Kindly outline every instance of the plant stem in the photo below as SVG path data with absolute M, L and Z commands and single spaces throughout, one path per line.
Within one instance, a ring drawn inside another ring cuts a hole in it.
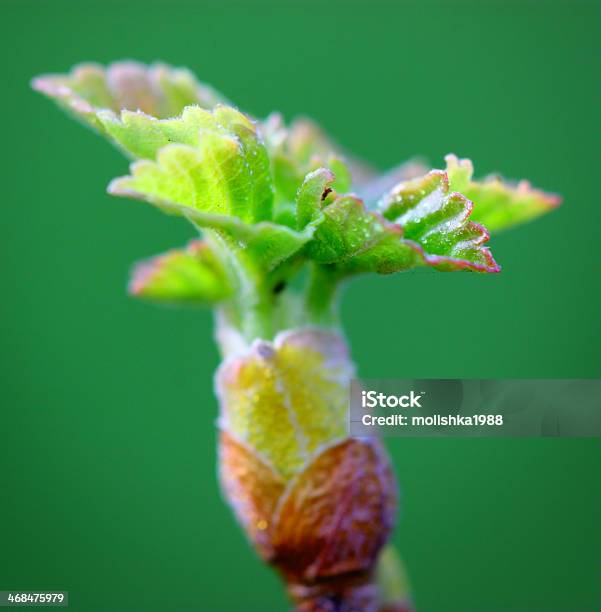
M 224 267 L 232 285 L 236 288 L 234 296 L 222 309 L 223 314 L 231 326 L 237 328 L 248 343 L 257 338 L 266 339 L 272 338 L 274 331 L 273 312 L 273 302 L 270 290 L 264 276 L 240 246 L 225 234 L 214 230 L 204 230 L 203 232 L 209 241 Z
M 306 289 L 305 300 L 306 313 L 309 321 L 313 324 L 329 327 L 337 326 L 338 318 L 335 307 L 338 290 L 338 277 L 334 271 L 325 266 L 317 264 L 311 264 L 310 273 Z

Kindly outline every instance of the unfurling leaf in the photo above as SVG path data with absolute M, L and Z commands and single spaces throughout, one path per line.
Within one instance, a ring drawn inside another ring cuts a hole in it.
M 202 241 L 198 240 L 191 243 L 184 249 L 173 250 L 137 264 L 134 269 L 129 287 L 130 291 L 134 296 L 160 302 L 211 305 L 229 297 L 233 291 L 219 261 L 212 253 L 209 246 Z
M 472 207 L 471 202 L 459 193 L 450 193 L 446 173 L 439 171 L 433 171 L 423 178 L 401 183 L 381 199 L 379 205 L 380 213 L 368 211 L 362 201 L 352 196 L 339 197 L 323 209 L 323 221 L 318 225 L 308 249 L 310 257 L 319 263 L 333 266 L 344 274 L 374 271 L 381 274 L 387 274 L 425 265 L 442 270 L 459 270 L 464 269 L 483 272 L 497 272 L 499 268 L 488 249 L 482 245 L 489 239 L 485 228 L 468 220 Z
M 389 460 L 378 439 L 362 440 L 348 438 L 346 423 L 349 381 L 354 371 L 345 342 L 339 334 L 321 329 L 306 328 L 278 334 L 273 342 L 256 341 L 249 347 L 230 355 L 216 373 L 215 385 L 220 404 L 220 482 L 237 516 L 260 555 L 276 567 L 297 587 L 353 572 L 369 574 L 380 549 L 388 537 L 394 522 L 397 494 Z
M 211 87 L 198 81 L 190 71 L 180 68 L 175 68 L 159 63 L 148 66 L 132 61 L 112 63 L 106 68 L 97 64 L 88 63 L 75 66 L 69 74 L 51 74 L 38 77 L 31 83 L 35 89 L 56 100 L 58 104 L 100 132 L 106 134 L 104 122 L 99 116 L 99 112 L 108 110 L 117 113 L 123 110 L 140 111 L 158 118 L 176 117 L 186 106 L 195 105 L 205 108 L 211 108 L 219 103 L 228 101 Z
M 227 130 L 218 124 L 214 114 L 197 106 L 191 106 L 184 109 L 181 114 L 176 117 L 167 119 L 158 119 L 139 111 L 135 112 L 124 110 L 118 115 L 110 111 L 100 111 L 97 116 L 107 133 L 124 152 L 130 157 L 154 160 L 161 148 L 174 143 L 189 145 L 194 147 L 198 147 L 201 131 L 216 132 L 220 134 L 227 134 Z
M 278 505 L 274 521 L 273 540 L 276 564 L 288 575 L 296 576 L 307 581 L 370 570 L 392 529 L 396 507 L 396 487 L 389 462 L 378 439 L 362 440 L 349 438 L 319 452 L 299 473 Z
M 373 172 L 366 169 L 366 165 L 353 159 L 341 151 L 340 147 L 331 141 L 316 123 L 306 118 L 300 118 L 293 121 L 289 127 L 285 126 L 280 114 L 271 114 L 260 126 L 271 159 L 277 205 L 293 201 L 307 174 L 321 167 L 326 167 L 333 171 L 335 178 L 332 187 L 343 194 L 351 189 L 351 174 L 354 181 L 360 175 Z
M 318 219 L 322 207 L 326 198 L 332 190 L 330 187 L 334 181 L 334 174 L 329 170 L 324 168 L 320 168 L 311 173 L 306 176 L 298 192 L 296 199 L 296 207 L 297 225 L 298 229 L 302 229 L 309 223 Z
M 387 539 L 394 524 L 397 494 L 390 462 L 379 440 L 348 438 L 318 449 L 299 469 L 290 481 L 284 481 L 257 450 L 222 428 L 219 447 L 221 486 L 238 519 L 261 557 L 272 564 L 284 575 L 297 596 L 302 594 L 307 586 L 326 582 L 323 587 L 326 592 L 333 586 L 325 581 L 341 577 L 341 589 L 352 591 L 371 579 L 370 574 L 381 548 Z M 356 575 L 360 579 L 345 585 L 344 575 Z M 360 594 L 347 593 L 353 598 Z
M 144 157 L 131 165 L 131 175 L 115 179 L 109 186 L 109 192 L 114 195 L 130 197 L 151 203 L 165 212 L 186 217 L 200 227 L 219 230 L 245 248 L 247 253 L 261 269 L 269 270 L 299 250 L 311 238 L 313 227 L 304 232 L 297 232 L 285 225 L 272 223 L 273 190 L 267 153 L 254 125 L 245 115 L 230 107 L 218 106 L 211 112 L 198 108 L 187 108 L 179 119 L 161 121 L 142 115 L 122 114 L 121 120 L 111 119 L 111 129 L 120 145 L 137 155 Z M 151 136 L 138 140 L 139 130 Z
M 221 406 L 221 427 L 259 452 L 284 479 L 289 479 L 319 447 L 346 436 L 346 416 L 348 397 L 348 384 L 353 371 L 344 341 L 334 332 L 306 329 L 279 334 L 273 342 L 256 341 L 246 353 L 232 357 L 223 363 L 216 376 L 216 388 Z
M 491 176 L 482 180 L 473 180 L 473 166 L 470 159 L 459 159 L 454 155 L 447 155 L 445 159 L 447 163 L 447 170 L 451 189 L 459 191 L 474 203 L 474 209 L 472 215 L 473 220 L 483 224 L 489 231 L 494 232 L 531 220 L 558 206 L 561 202 L 561 198 L 557 195 L 544 192 L 532 187 L 528 181 L 523 180 L 516 183 L 507 182 L 496 176 Z
M 269 559 L 274 555 L 271 537 L 275 508 L 285 488 L 285 481 L 256 451 L 223 429 L 220 433 L 219 456 L 219 472 L 221 485 L 238 519 L 244 528 L 249 538 L 263 559 Z
M 110 193 L 140 198 L 175 213 L 188 209 L 211 215 L 220 215 L 238 218 L 244 222 L 253 223 L 271 219 L 273 195 L 267 154 L 251 121 L 236 110 L 228 107 L 218 107 L 212 112 L 192 108 L 179 119 L 165 122 L 142 118 L 143 123 L 156 127 L 156 138 L 146 142 L 146 152 L 151 159 L 140 160 L 131 165 L 132 175 L 116 179 L 109 187 Z M 134 123 L 122 123 L 128 128 L 124 133 L 130 135 L 137 131 Z M 120 142 L 132 142 L 129 138 Z M 174 143 L 164 145 L 166 140 Z

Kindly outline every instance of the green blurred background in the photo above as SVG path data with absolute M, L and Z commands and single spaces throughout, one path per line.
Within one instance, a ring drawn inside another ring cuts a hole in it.
M 303 112 L 320 120 L 341 143 L 384 169 L 416 153 L 439 165 L 447 151 L 474 158 L 478 175 L 498 171 L 565 195 L 565 206 L 541 220 L 492 239 L 491 246 L 504 271 L 494 276 L 426 272 L 358 280 L 346 293 L 342 313 L 361 373 L 367 377 L 600 377 L 601 335 L 599 156 L 600 51 L 599 4 L 576 2 L 291 2 L 20 2 L 0 4 L 0 37 L 3 84 L 3 199 L 1 332 L 0 493 L 0 589 L 69 589 L 72 611 L 265 612 L 287 608 L 277 577 L 257 562 L 219 494 L 216 480 L 213 375 L 217 363 L 210 312 L 162 309 L 130 300 L 124 290 L 130 263 L 185 242 L 194 234 L 190 226 L 136 203 L 107 197 L 104 189 L 110 178 L 126 173 L 127 164 L 117 152 L 28 89 L 28 79 L 39 72 L 63 71 L 80 60 L 157 59 L 188 66 L 254 115 L 280 109 L 288 119 Z M 394 537 L 406 559 L 420 612 L 589 611 L 601 609 L 600 441 L 593 439 L 389 439 L 403 493 L 401 520 Z

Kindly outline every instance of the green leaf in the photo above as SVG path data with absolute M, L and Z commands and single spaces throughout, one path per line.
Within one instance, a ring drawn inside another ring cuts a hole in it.
M 159 120 L 144 114 L 124 111 L 119 119 L 111 112 L 99 113 L 99 117 L 107 131 L 124 150 L 134 157 L 156 160 L 159 152 L 175 142 L 202 151 L 202 157 L 192 153 L 186 154 L 183 148 L 177 154 L 172 148 L 170 154 L 162 154 L 161 161 L 168 164 L 166 175 L 173 171 L 175 157 L 180 160 L 179 165 L 201 164 L 205 177 L 214 178 L 223 174 L 222 180 L 213 181 L 217 187 L 229 181 L 232 188 L 230 202 L 232 209 L 226 214 L 234 214 L 249 222 L 260 221 L 271 217 L 273 195 L 268 154 L 252 121 L 237 110 L 230 107 L 217 105 L 212 112 L 197 107 L 187 107 L 179 118 Z M 157 175 L 156 167 L 142 165 L 133 169 L 134 173 L 142 171 L 149 178 L 150 174 Z M 213 202 L 215 208 L 223 207 L 223 195 Z M 203 199 L 216 196 L 207 192 Z M 178 201 L 163 193 L 163 198 Z M 177 179 L 172 175 L 173 182 L 178 189 Z
M 244 246 L 252 260 L 263 270 L 271 271 L 278 265 L 300 251 L 303 246 L 311 239 L 315 227 L 309 226 L 302 232 L 295 231 L 287 227 L 268 222 L 263 222 L 250 226 L 245 226 L 229 229 L 230 233 Z
M 489 231 L 498 231 L 533 219 L 557 207 L 561 202 L 561 198 L 557 195 L 546 193 L 532 187 L 529 182 L 523 180 L 516 183 L 505 182 L 497 176 L 491 176 L 480 181 L 473 180 L 473 169 L 472 162 L 468 159 L 459 159 L 454 155 L 447 155 L 445 159 L 447 163 L 447 170 L 451 189 L 459 191 L 475 203 L 472 215 L 472 219 L 486 226 Z
M 197 105 L 203 108 L 211 108 L 218 103 L 228 102 L 223 96 L 211 87 L 198 81 L 190 71 L 180 68 L 174 68 L 160 63 L 147 66 L 134 61 L 125 61 L 111 64 L 105 68 L 97 64 L 89 63 L 76 65 L 69 74 L 55 74 L 43 75 L 34 79 L 31 85 L 38 91 L 55 100 L 60 106 L 100 132 L 106 134 L 104 126 L 97 114 L 102 110 L 117 112 L 124 110 L 139 111 L 158 118 L 167 118 L 179 115 L 186 106 Z
M 201 130 L 218 133 L 227 133 L 223 127 L 219 126 L 213 114 L 206 110 L 196 106 L 185 108 L 180 116 L 174 118 L 161 120 L 141 112 L 122 111 L 119 116 L 111 111 L 101 111 L 97 112 L 97 118 L 106 132 L 129 157 L 154 160 L 159 150 L 169 144 L 176 143 L 198 146 Z
M 139 114 L 123 113 L 120 120 L 111 119 L 113 132 L 123 147 L 146 158 L 131 164 L 131 175 L 116 179 L 108 186 L 111 194 L 135 198 L 151 203 L 165 212 L 186 217 L 199 227 L 219 230 L 245 248 L 250 258 L 262 269 L 270 270 L 300 249 L 311 238 L 312 228 L 302 233 L 270 222 L 272 218 L 273 192 L 267 152 L 252 121 L 235 109 L 218 105 L 212 112 L 192 107 L 186 109 L 180 118 L 161 121 Z
M 418 266 L 421 262 L 419 246 L 401 239 L 402 231 L 400 227 L 387 223 L 377 214 L 367 211 L 362 201 L 352 196 L 341 196 L 323 210 L 323 218 L 317 226 L 313 239 L 307 247 L 309 256 L 318 263 L 333 266 L 344 274 L 371 272 L 386 274 Z
M 232 289 L 221 265 L 205 242 L 198 240 L 192 242 L 184 249 L 176 249 L 137 264 L 133 271 L 129 286 L 130 293 L 134 296 L 160 302 L 210 305 L 227 298 L 232 294 Z
M 251 207 L 254 213 L 253 217 L 255 221 L 271 219 L 274 196 L 270 167 L 270 161 L 267 151 L 253 122 L 244 115 L 231 107 L 223 106 L 217 106 L 214 111 L 215 120 L 226 129 L 233 133 L 240 143 L 244 153 L 245 171 L 250 180 L 250 190 Z
M 402 226 L 404 239 L 418 243 L 423 250 L 426 262 L 440 269 L 460 269 L 465 268 L 478 271 L 497 272 L 499 268 L 488 249 L 482 245 L 490 238 L 485 228 L 469 219 L 474 205 L 462 194 L 454 191 L 450 192 L 448 176 L 445 172 L 433 170 L 424 177 L 415 179 L 399 184 L 380 200 L 379 208 L 384 218 Z
M 148 201 L 171 212 L 178 212 L 178 206 L 213 215 L 235 216 L 245 222 L 253 223 L 271 219 L 273 197 L 267 154 L 250 121 L 239 112 L 227 107 L 217 107 L 212 114 L 199 109 L 191 109 L 178 120 L 166 123 L 171 138 L 181 137 L 182 143 L 163 146 L 161 140 L 167 133 L 163 127 L 157 128 L 157 138 L 146 141 L 161 147 L 152 152 L 157 161 L 146 159 L 131 164 L 131 176 L 119 178 L 111 183 L 109 191 L 118 195 L 127 195 Z M 150 121 L 150 125 L 157 126 L 160 122 Z M 163 206 L 165 202 L 176 206 Z
M 335 175 L 335 179 L 332 185 L 333 188 L 340 193 L 345 193 L 351 190 L 352 182 L 351 172 L 348 165 L 343 158 L 338 155 L 332 153 L 327 156 L 325 164 Z
M 331 190 L 331 186 L 335 179 L 334 174 L 329 170 L 325 168 L 319 168 L 306 176 L 297 194 L 296 201 L 297 228 L 301 229 L 318 218 L 325 199 Z
M 462 194 L 450 193 L 446 173 L 435 170 L 425 177 L 399 184 L 379 202 L 380 214 L 366 210 L 364 202 L 352 196 L 340 197 L 323 209 L 323 220 L 318 224 L 312 241 L 308 247 L 309 254 L 317 262 L 332 266 L 344 273 L 356 273 L 374 271 L 381 274 L 387 274 L 425 265 L 441 270 L 470 270 L 484 272 L 498 272 L 499 268 L 488 249 L 482 245 L 489 239 L 485 228 L 468 220 L 472 205 Z
M 321 167 L 330 168 L 336 177 L 332 187 L 341 193 L 351 189 L 351 175 L 355 167 L 359 168 L 359 164 L 346 155 L 321 129 L 316 123 L 306 118 L 299 118 L 292 122 L 289 127 L 285 126 L 280 114 L 272 114 L 259 126 L 264 138 L 272 163 L 272 171 L 276 193 L 276 205 L 293 201 L 307 174 Z
M 261 219 L 267 215 L 269 192 L 260 171 L 252 160 L 247 160 L 242 143 L 236 138 L 229 135 L 202 131 L 198 147 L 180 144 L 169 145 L 159 150 L 156 161 L 142 160 L 131 164 L 132 175 L 116 179 L 109 184 L 109 193 L 119 196 L 130 197 L 151 203 L 165 212 L 185 217 L 201 228 L 210 228 L 224 233 L 238 245 L 245 248 L 248 255 L 261 269 L 270 270 L 302 248 L 312 235 L 313 227 L 302 233 Z

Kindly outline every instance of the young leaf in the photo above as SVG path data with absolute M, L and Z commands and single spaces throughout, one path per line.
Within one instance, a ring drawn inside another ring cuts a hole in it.
M 161 302 L 211 305 L 230 296 L 232 292 L 226 274 L 206 243 L 198 240 L 192 242 L 184 249 L 173 250 L 137 264 L 133 271 L 129 286 L 130 293 L 137 297 Z
M 221 485 L 237 517 L 255 547 L 264 559 L 270 559 L 273 555 L 273 550 L 271 533 L 273 522 L 272 520 L 277 503 L 285 489 L 285 481 L 256 451 L 227 432 L 222 430 L 219 436 L 219 474 Z
M 345 417 L 348 399 L 347 385 L 353 371 L 344 342 L 338 334 L 321 330 L 306 328 L 278 334 L 273 342 L 256 340 L 249 349 L 223 362 L 216 375 L 216 389 L 221 405 L 220 427 L 257 451 L 286 480 L 292 477 L 318 448 L 346 436 Z
M 252 223 L 270 219 L 273 196 L 266 153 L 252 128 L 252 124 L 244 118 L 247 124 L 238 123 L 234 125 L 238 134 L 232 133 L 214 121 L 214 125 L 198 130 L 181 128 L 180 133 L 185 144 L 170 144 L 161 148 L 156 152 L 156 161 L 142 160 L 131 165 L 132 176 L 119 178 L 110 185 L 110 191 L 119 195 L 123 194 L 141 198 L 158 205 L 162 202 L 167 202 L 207 213 L 239 217 L 244 222 Z M 196 123 L 201 116 L 198 112 L 190 112 L 181 120 L 189 126 L 193 116 Z M 202 115 L 202 122 L 206 121 L 206 117 Z
M 375 272 L 381 274 L 388 274 L 421 265 L 422 259 L 418 245 L 402 240 L 402 228 L 388 223 L 378 214 L 367 211 L 362 201 L 352 196 L 344 196 L 337 199 L 323 210 L 323 219 L 318 223 L 313 239 L 308 246 L 308 256 L 320 264 L 331 265 L 344 274 L 353 274 L 367 272 Z
M 272 207 L 274 196 L 270 167 L 270 160 L 265 146 L 253 122 L 240 112 L 231 107 L 218 105 L 213 111 L 215 120 L 238 139 L 244 152 L 246 172 L 251 177 L 251 208 L 254 213 L 255 222 L 272 218 Z
M 176 143 L 198 146 L 201 131 L 206 131 L 227 134 L 226 130 L 218 124 L 212 113 L 197 106 L 185 107 L 180 116 L 161 120 L 139 111 L 135 112 L 124 110 L 118 115 L 110 111 L 98 111 L 97 117 L 106 132 L 129 157 L 154 160 L 159 150 L 169 144 Z
M 379 439 L 347 439 L 320 450 L 292 481 L 278 502 L 273 520 L 273 535 L 272 540 L 277 567 L 286 575 L 311 581 L 370 571 L 394 524 L 396 509 L 396 485 L 389 460 Z M 376 610 L 371 606 L 365 607 L 357 603 L 346 610 Z M 334 610 L 335 607 L 303 608 L 309 610 Z
M 228 102 L 223 96 L 211 87 L 198 81 L 190 71 L 180 68 L 175 68 L 159 63 L 148 66 L 132 61 L 111 63 L 107 68 L 91 63 L 76 65 L 69 74 L 51 74 L 38 77 L 33 80 L 32 85 L 35 89 L 55 100 L 62 107 L 101 133 L 106 134 L 104 125 L 98 114 L 102 109 L 117 112 L 122 110 L 139 111 L 158 118 L 173 117 L 181 113 L 186 106 L 197 105 L 203 108 L 211 108 L 218 103 Z
M 319 263 L 333 266 L 344 274 L 368 272 L 372 271 L 382 274 L 388 274 L 427 264 L 440 270 L 469 270 L 485 272 L 496 272 L 500 269 L 483 243 L 489 239 L 485 228 L 468 220 L 472 204 L 461 194 L 449 192 L 446 174 L 435 170 L 423 178 L 399 184 L 379 202 L 381 214 L 366 210 L 364 202 L 352 196 L 340 197 L 323 209 L 323 220 L 318 224 L 312 241 L 308 246 L 309 256 Z
M 558 206 L 561 202 L 561 197 L 551 194 L 532 188 L 529 182 L 523 180 L 514 184 L 506 182 L 497 176 L 492 176 L 480 181 L 473 180 L 473 167 L 470 159 L 459 159 L 454 155 L 447 155 L 445 159 L 447 163 L 447 171 L 451 189 L 459 191 L 475 203 L 472 215 L 473 220 L 485 225 L 489 231 L 498 231 L 527 221 L 537 217 Z
M 179 119 L 161 121 L 142 115 L 122 114 L 122 120 L 113 123 L 122 130 L 118 135 L 121 145 L 139 153 L 144 146 L 146 158 L 131 164 L 131 175 L 115 179 L 109 186 L 109 192 L 115 195 L 132 197 L 146 201 L 169 213 L 184 216 L 199 226 L 223 231 L 246 248 L 250 255 L 261 268 L 269 270 L 301 248 L 311 236 L 312 228 L 302 233 L 269 222 L 272 216 L 273 193 L 267 152 L 252 122 L 244 115 L 231 107 L 218 106 L 211 112 L 196 108 L 187 108 Z M 144 133 L 150 136 L 137 141 L 137 133 Z M 178 144 L 163 144 L 178 140 Z
M 331 186 L 335 179 L 334 174 L 329 170 L 325 168 L 319 168 L 306 176 L 297 194 L 296 201 L 297 228 L 301 229 L 311 222 L 317 219 L 326 197 L 332 191 Z
M 309 226 L 302 232 L 295 231 L 287 227 L 268 222 L 263 222 L 250 226 L 246 225 L 228 229 L 229 233 L 243 245 L 252 261 L 262 270 L 271 271 L 278 265 L 300 251 L 303 246 L 310 240 L 313 234 L 314 228 Z
M 394 222 L 402 227 L 404 239 L 418 243 L 423 250 L 426 262 L 440 269 L 469 269 L 488 272 L 498 272 L 499 268 L 488 249 L 482 245 L 488 240 L 489 235 L 485 228 L 469 219 L 474 205 L 462 194 L 454 191 L 450 193 L 448 176 L 445 172 L 433 170 L 424 177 L 405 182 L 398 185 L 380 200 L 379 208 L 385 219 Z
M 111 194 L 147 201 L 165 212 L 185 217 L 199 227 L 215 229 L 225 233 L 238 244 L 244 247 L 252 260 L 261 268 L 268 271 L 303 247 L 312 235 L 313 227 L 302 233 L 261 219 L 268 218 L 272 195 L 265 170 L 265 161 L 256 149 L 246 150 L 240 140 L 224 131 L 202 131 L 196 147 L 183 144 L 171 144 L 159 150 L 156 161 L 140 160 L 131 165 L 131 175 L 113 180 L 108 189 Z
M 362 173 L 363 164 L 342 153 L 339 147 L 329 139 L 316 123 L 306 118 L 300 118 L 293 121 L 289 127 L 285 126 L 280 114 L 271 114 L 260 126 L 272 163 L 272 171 L 276 193 L 276 204 L 285 203 L 294 201 L 296 194 L 308 173 L 322 167 L 328 168 L 334 172 L 336 178 L 332 187 L 340 192 L 345 192 L 351 189 L 351 177 Z

